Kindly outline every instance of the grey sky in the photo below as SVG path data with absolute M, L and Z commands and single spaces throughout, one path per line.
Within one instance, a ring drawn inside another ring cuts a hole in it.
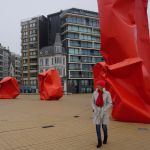
M 20 53 L 20 47 L 21 49 L 20 42 L 20 30 L 21 30 L 20 26 L 20 22 L 22 19 L 26 19 L 34 16 L 41 15 L 46 15 L 57 12 L 58 11 L 74 7 L 79 8 L 95 11 L 97 11 L 97 0 L 0 0 L 0 44 L 1 42 L 3 46 L 7 47 L 9 46 L 11 51 L 18 53 Z
M 1 42 L 3 46 L 7 47 L 9 46 L 11 51 L 18 53 L 20 53 L 20 47 L 21 49 L 20 42 L 21 44 L 20 37 L 20 22 L 22 19 L 26 19 L 34 16 L 41 15 L 45 15 L 45 16 L 49 14 L 54 13 L 62 9 L 62 10 L 67 9 L 73 7 L 85 9 L 95 11 L 97 11 L 97 0 L 0 0 L 1 3 L 0 4 L 1 5 L 0 10 L 0 44 Z M 150 19 L 150 14 L 149 17 Z

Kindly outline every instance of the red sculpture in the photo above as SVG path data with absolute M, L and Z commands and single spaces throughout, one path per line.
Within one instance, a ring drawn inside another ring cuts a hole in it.
M 0 99 L 13 99 L 17 97 L 20 93 L 18 82 L 16 79 L 17 78 L 11 77 L 7 77 L 3 78 L 0 82 Z
M 133 122 L 150 123 L 150 42 L 148 25 L 147 10 L 147 5 L 148 1 L 146 0 L 98 0 L 99 14 L 100 18 L 101 40 L 102 45 L 100 53 L 101 52 L 106 62 L 96 64 L 93 69 L 94 75 L 94 83 L 101 79 L 105 79 L 109 85 L 110 91 L 112 95 L 114 104 L 113 108 L 112 115 L 115 120 Z
M 63 95 L 63 91 L 61 83 L 61 79 L 57 70 L 55 69 L 49 69 L 49 70 L 39 74 L 38 76 L 39 80 L 39 91 L 41 100 L 59 100 Z

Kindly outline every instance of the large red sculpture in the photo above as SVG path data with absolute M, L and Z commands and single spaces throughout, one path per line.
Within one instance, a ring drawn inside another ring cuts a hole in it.
M 3 78 L 0 82 L 0 99 L 13 99 L 17 97 L 20 93 L 18 82 L 16 79 L 17 78 L 11 77 L 7 77 Z
M 96 64 L 93 69 L 94 75 L 94 83 L 101 79 L 105 79 L 109 84 L 110 91 L 112 95 L 114 104 L 112 114 L 113 118 L 120 121 L 150 123 L 150 43 L 148 26 L 147 11 L 147 0 L 98 0 L 99 14 L 100 18 L 101 40 L 102 45 L 101 48 L 101 52 L 106 62 Z
M 63 91 L 61 83 L 61 79 L 57 70 L 55 69 L 49 69 L 49 70 L 39 74 L 38 76 L 39 82 L 39 91 L 41 100 L 59 100 L 63 95 Z

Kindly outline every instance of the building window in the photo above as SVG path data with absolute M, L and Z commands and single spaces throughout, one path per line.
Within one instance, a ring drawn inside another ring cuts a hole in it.
M 23 29 L 27 29 L 28 27 L 28 25 L 23 25 L 22 27 Z
M 54 64 L 54 60 L 53 59 L 55 58 L 52 58 L 52 66 Z
M 62 77 L 63 75 L 63 68 L 57 68 L 56 66 L 56 68 L 58 71 L 60 76 Z
M 93 38 L 89 35 L 81 34 L 80 37 L 81 40 L 86 40 L 91 41 L 92 39 Z
M 81 52 L 82 55 L 91 55 L 91 54 L 90 50 L 82 49 Z
M 76 55 L 80 54 L 80 49 L 76 48 L 69 48 L 69 54 L 74 54 L 72 55 L 78 54 Z
M 35 37 L 31 37 L 30 40 L 30 42 L 33 42 L 37 40 L 37 38 Z
M 47 57 L 45 60 L 45 65 L 48 66 L 49 66 L 49 59 Z
M 37 48 L 37 44 L 35 43 L 33 44 L 31 44 L 29 45 L 31 49 Z
M 27 73 L 23 73 L 23 77 L 27 77 L 29 75 Z
M 80 61 L 79 57 L 75 56 L 70 56 L 70 62 L 80 62 Z
M 99 29 L 93 29 L 93 33 L 96 34 L 100 34 L 100 33 Z
M 83 64 L 82 66 L 82 70 L 92 71 L 92 65 L 88 64 Z
M 23 45 L 22 47 L 23 49 L 27 49 L 27 45 Z
M 95 57 L 95 63 L 97 63 L 103 61 L 103 58 L 101 57 Z
M 65 22 L 77 24 L 85 24 L 85 18 L 82 17 L 70 16 L 66 18 Z
M 55 46 L 55 52 L 58 53 L 62 53 L 62 47 L 60 46 Z
M 68 85 L 71 86 L 77 86 L 77 80 L 68 80 Z
M 95 43 L 94 46 L 95 49 L 100 49 L 100 44 L 99 43 Z
M 30 80 L 31 85 L 36 85 L 36 80 Z
M 80 46 L 80 41 L 70 41 L 70 46 L 80 47 L 81 45 Z
M 69 70 L 80 70 L 80 64 L 69 64 Z
M 100 42 L 100 38 L 95 36 L 92 36 L 92 41 Z
M 77 39 L 79 39 L 79 34 L 75 33 L 68 33 L 67 35 L 66 33 L 66 38 Z
M 36 56 L 37 54 L 37 52 L 33 51 L 31 51 L 30 54 L 30 56 Z
M 81 76 L 79 71 L 70 71 L 70 78 L 81 78 Z
M 24 32 L 23 33 L 24 36 L 28 35 L 28 32 L 26 31 Z
M 37 77 L 37 74 L 35 73 L 31 73 L 30 76 L 33 77 Z
M 84 72 L 82 70 L 81 74 L 81 77 L 84 78 L 92 78 L 92 72 Z
M 27 71 L 28 67 L 26 66 L 24 66 L 23 69 L 25 71 Z
M 63 65 L 67 64 L 66 63 L 66 60 L 64 56 L 63 58 Z
M 92 48 L 92 43 L 90 42 L 83 42 L 82 40 L 81 45 L 81 47 L 88 48 Z
M 26 37 L 24 40 L 23 38 L 23 43 L 29 42 L 28 41 L 28 39 Z
M 30 70 L 37 70 L 37 66 L 36 65 L 34 66 L 30 66 Z
M 66 72 L 64 67 L 63 70 L 63 76 L 66 76 Z
M 62 64 L 62 57 L 56 57 L 56 64 Z
M 81 57 L 81 61 L 85 63 L 93 63 L 92 58 L 93 57 Z
M 37 58 L 32 58 L 31 60 L 30 58 L 30 63 L 37 63 Z
M 43 59 L 40 59 L 40 65 L 43 66 Z
M 33 33 L 32 29 L 31 31 L 30 29 L 30 35 L 34 34 Z
M 27 59 L 23 60 L 23 63 L 26 64 L 27 64 Z
M 87 80 L 81 80 L 81 85 L 84 86 L 89 86 L 89 81 Z
M 37 26 L 36 25 L 36 23 L 30 23 L 30 28 Z
M 29 54 L 26 52 L 24 52 L 23 55 L 25 57 Z

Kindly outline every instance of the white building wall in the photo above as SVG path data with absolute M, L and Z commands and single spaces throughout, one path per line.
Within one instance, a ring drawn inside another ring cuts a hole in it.
M 39 60 L 39 72 L 42 72 L 47 70 L 51 68 L 56 68 L 59 72 L 61 77 L 65 77 L 66 75 L 66 56 L 64 55 L 56 55 L 54 56 L 44 57 L 40 57 Z
M 66 77 L 66 55 L 62 55 L 58 54 L 54 56 L 40 57 L 39 58 L 39 73 L 40 73 L 47 70 L 51 68 L 56 68 L 59 72 L 59 73 L 62 78 L 65 77 Z M 67 83 L 66 79 L 63 80 L 63 84 L 64 92 L 68 91 L 67 90 Z

